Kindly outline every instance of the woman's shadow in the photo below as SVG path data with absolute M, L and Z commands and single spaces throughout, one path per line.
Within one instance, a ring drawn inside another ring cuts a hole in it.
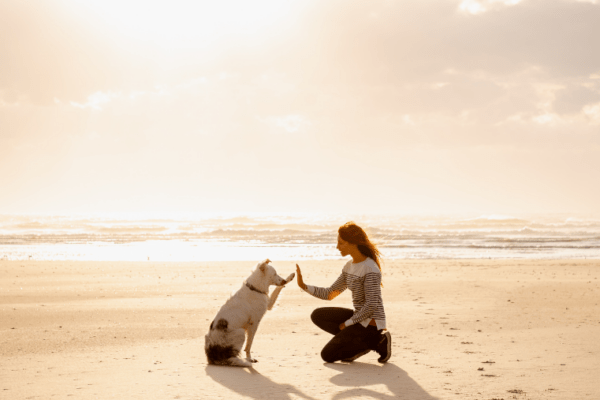
M 229 389 L 244 396 L 260 399 L 291 400 L 290 394 L 306 399 L 315 400 L 290 384 L 281 384 L 274 382 L 261 374 L 253 368 L 238 368 L 227 366 L 206 365 L 206 374 L 216 382 Z
M 389 363 L 378 365 L 356 362 L 350 364 L 343 364 L 333 363 L 323 364 L 327 367 L 341 372 L 340 374 L 333 376 L 330 380 L 333 384 L 352 388 L 337 394 L 331 400 L 338 400 L 348 398 L 371 398 L 385 400 L 395 399 L 426 400 L 437 400 L 437 398 L 432 396 L 428 393 L 408 375 L 405 371 L 393 364 Z M 378 392 L 367 388 L 371 385 L 385 384 L 392 395 Z

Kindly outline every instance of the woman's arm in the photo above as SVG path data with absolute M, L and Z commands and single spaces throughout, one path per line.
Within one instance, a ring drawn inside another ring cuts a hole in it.
M 331 300 L 337 296 L 344 291 L 347 287 L 345 278 L 343 272 L 332 285 L 328 288 L 323 288 L 311 286 L 306 285 L 303 280 L 300 268 L 296 263 L 297 269 L 297 278 L 298 286 L 307 292 L 315 297 L 325 300 Z

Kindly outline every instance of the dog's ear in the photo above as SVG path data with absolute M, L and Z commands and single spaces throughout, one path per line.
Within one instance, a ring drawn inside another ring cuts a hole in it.
M 267 264 L 271 262 L 269 259 L 266 259 L 260 264 L 259 268 L 263 274 L 266 270 Z

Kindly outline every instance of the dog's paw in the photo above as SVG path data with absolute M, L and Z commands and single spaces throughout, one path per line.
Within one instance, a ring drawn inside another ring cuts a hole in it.
M 256 363 L 259 361 L 253 358 L 246 358 L 247 361 L 251 363 Z
M 295 275 L 295 273 L 291 273 L 286 279 L 286 281 L 285 279 L 286 283 L 288 283 L 292 280 L 294 279 Z

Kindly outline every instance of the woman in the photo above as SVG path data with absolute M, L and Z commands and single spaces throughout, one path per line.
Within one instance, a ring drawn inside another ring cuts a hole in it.
M 325 300 L 331 300 L 348 288 L 352 291 L 352 299 L 355 310 L 345 308 L 333 307 L 317 308 L 311 315 L 312 321 L 320 328 L 334 335 L 321 352 L 321 356 L 325 362 L 346 361 L 353 361 L 372 350 L 377 352 L 380 356 L 378 360 L 381 364 L 387 362 L 391 356 L 391 335 L 386 330 L 386 322 L 381 293 L 381 270 L 378 249 L 369 239 L 364 230 L 353 222 L 349 222 L 338 228 L 338 241 L 337 248 L 343 257 L 349 255 L 353 258 L 345 264 L 341 274 L 330 288 L 323 288 L 311 286 L 304 283 L 300 268 L 297 263 L 297 282 L 299 287 L 313 296 Z

